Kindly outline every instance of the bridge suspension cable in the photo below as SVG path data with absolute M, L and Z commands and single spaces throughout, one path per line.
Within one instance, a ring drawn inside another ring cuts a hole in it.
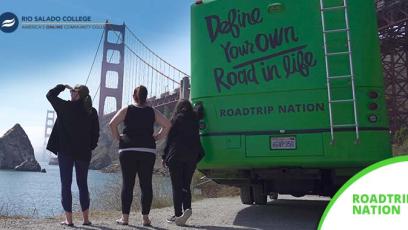
M 170 95 L 179 93 L 180 83 L 184 77 L 190 77 L 190 76 L 159 56 L 158 54 L 151 49 L 127 26 L 125 26 L 126 30 L 126 34 L 132 36 L 125 36 L 125 47 L 128 52 L 125 52 L 125 70 L 124 79 L 125 83 L 124 96 L 125 101 L 131 102 L 134 88 L 138 85 L 145 85 L 148 89 L 150 97 L 152 97 L 156 99 Z M 174 96 L 176 101 L 178 97 Z M 119 36 L 117 32 L 115 36 Z
M 126 33 L 123 33 L 124 38 L 122 38 L 122 33 L 110 29 L 107 33 L 103 32 L 100 38 L 96 52 L 89 72 L 85 84 L 95 84 L 90 80 L 93 79 L 92 74 L 97 62 L 96 61 L 102 52 L 99 52 L 104 35 L 109 43 L 114 43 L 118 44 L 123 41 L 125 49 L 124 56 L 120 57 L 119 53 L 114 50 L 107 50 L 107 62 L 114 64 L 121 62 L 120 58 L 124 57 L 123 82 L 123 94 L 121 104 L 130 104 L 133 100 L 133 89 L 139 85 L 143 85 L 147 87 L 149 94 L 148 96 L 150 100 L 154 100 L 170 96 L 173 101 L 178 100 L 180 84 L 181 80 L 186 77 L 190 79 L 190 76 L 161 57 L 144 43 L 128 26 L 124 25 Z M 106 74 L 106 81 L 105 83 L 107 88 L 116 88 L 118 83 L 118 77 L 115 72 L 109 71 Z M 105 103 L 104 114 L 116 111 L 116 102 L 107 96 L 106 101 L 97 103 Z M 97 84 L 93 99 L 95 104 L 101 85 Z M 166 103 L 170 101 L 166 98 Z
M 103 29 L 102 31 L 98 45 L 97 49 L 95 53 L 91 67 L 86 80 L 85 84 L 86 86 L 88 82 L 93 69 L 93 67 L 95 63 L 97 56 L 98 52 L 99 54 L 100 45 L 101 45 L 104 33 Z
M 159 56 L 153 51 L 142 42 L 135 34 L 127 25 L 125 25 L 126 29 L 130 32 L 131 36 L 132 34 L 136 40 L 145 48 L 149 51 L 161 61 L 173 68 L 175 69 L 184 75 L 188 77 L 190 77 L 189 75 L 177 68 L 172 65 L 163 59 Z

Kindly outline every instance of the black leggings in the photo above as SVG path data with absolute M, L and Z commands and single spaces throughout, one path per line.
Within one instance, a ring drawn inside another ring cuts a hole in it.
M 182 210 L 191 209 L 191 192 L 190 187 L 193 175 L 196 168 L 196 164 L 189 163 L 183 162 L 175 161 L 168 164 L 171 178 L 173 193 L 173 199 L 175 214 L 175 216 L 182 216 Z
M 90 204 L 90 200 L 87 182 L 88 170 L 90 162 L 85 160 L 74 160 L 72 156 L 62 153 L 58 153 L 58 159 L 60 171 L 61 186 L 62 200 L 62 205 L 65 212 L 72 212 L 72 194 L 71 189 L 73 168 L 75 164 L 76 177 L 76 181 L 78 186 L 79 192 L 80 203 L 82 211 L 89 209 Z
M 119 159 L 121 165 L 123 182 L 121 195 L 122 203 L 122 214 L 129 214 L 133 197 L 133 189 L 135 184 L 135 180 L 136 174 L 138 174 L 141 193 L 142 215 L 147 215 L 149 214 L 153 197 L 152 184 L 152 177 L 154 164 L 156 159 L 155 154 L 146 152 L 129 151 L 125 151 L 120 153 Z

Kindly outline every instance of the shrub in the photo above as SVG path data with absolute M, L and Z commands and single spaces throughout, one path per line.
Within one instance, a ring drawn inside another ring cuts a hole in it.
M 393 137 L 393 142 L 398 145 L 402 145 L 407 139 L 408 141 L 408 129 L 404 126 L 402 127 L 398 130 L 395 133 Z

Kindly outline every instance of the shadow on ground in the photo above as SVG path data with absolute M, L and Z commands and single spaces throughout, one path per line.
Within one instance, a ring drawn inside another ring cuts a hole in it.
M 277 229 L 282 230 L 286 229 L 295 230 L 316 230 L 321 217 L 329 201 L 317 200 L 291 200 L 283 199 L 281 200 L 271 201 L 266 205 L 259 205 L 249 206 L 239 211 L 233 223 L 235 226 L 242 226 L 250 228 L 263 229 Z

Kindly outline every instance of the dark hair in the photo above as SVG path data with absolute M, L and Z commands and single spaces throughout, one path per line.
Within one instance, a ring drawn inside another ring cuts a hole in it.
M 148 94 L 146 87 L 142 85 L 140 85 L 134 89 L 133 98 L 138 104 L 143 105 L 146 103 L 147 94 Z
M 193 118 L 196 116 L 191 103 L 190 102 L 190 101 L 183 99 L 181 99 L 177 104 L 174 111 L 171 121 L 173 122 L 176 118 L 177 116 L 182 115 L 186 115 L 184 116 L 189 117 Z
M 89 94 L 89 90 L 87 86 L 83 85 L 76 85 L 74 88 L 78 93 L 83 104 L 85 111 L 90 114 L 92 111 L 92 100 Z
M 91 95 L 87 95 L 85 98 L 81 99 L 83 101 L 83 105 L 86 112 L 90 114 L 91 114 L 92 110 L 92 100 L 90 96 Z

